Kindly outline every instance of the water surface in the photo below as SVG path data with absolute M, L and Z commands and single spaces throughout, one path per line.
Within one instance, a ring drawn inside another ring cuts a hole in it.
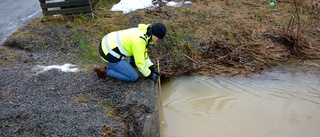
M 223 78 L 201 77 L 184 77 L 176 79 L 162 86 L 162 108 L 160 107 L 160 129 L 162 137 L 303 137 L 320 137 L 320 74 L 317 67 L 315 71 L 296 69 L 276 70 L 266 74 L 249 77 L 239 78 Z

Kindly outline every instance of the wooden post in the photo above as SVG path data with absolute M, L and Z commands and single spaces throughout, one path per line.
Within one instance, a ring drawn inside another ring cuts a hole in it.
M 46 15 L 47 10 L 48 12 L 47 8 L 44 8 L 41 6 L 43 15 Z M 45 0 L 39 0 L 40 4 L 40 5 L 45 5 L 46 1 L 45 3 Z
M 161 84 L 160 75 L 158 78 L 158 82 L 159 96 L 160 104 L 162 107 L 162 102 L 161 89 Z M 157 60 L 158 73 L 159 72 L 160 74 L 160 69 L 159 60 Z

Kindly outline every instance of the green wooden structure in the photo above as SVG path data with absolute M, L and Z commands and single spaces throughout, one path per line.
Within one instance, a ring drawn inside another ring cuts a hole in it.
M 44 0 L 38 0 L 40 1 L 40 5 L 42 9 L 43 13 L 43 15 L 47 16 L 48 15 L 64 15 L 79 14 L 83 13 L 83 14 L 87 13 L 91 13 L 94 18 L 93 8 L 98 4 L 100 0 L 66 0 L 62 1 Z

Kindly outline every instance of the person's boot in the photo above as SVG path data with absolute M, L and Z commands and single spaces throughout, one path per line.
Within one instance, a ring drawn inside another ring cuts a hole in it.
M 106 76 L 106 67 L 103 67 L 98 65 L 94 65 L 93 68 L 93 70 L 98 74 L 96 75 L 100 78 L 105 78 Z

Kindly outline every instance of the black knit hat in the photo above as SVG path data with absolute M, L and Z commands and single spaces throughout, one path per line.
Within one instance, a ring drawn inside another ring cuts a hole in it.
M 151 30 L 153 35 L 154 35 L 160 39 L 161 39 L 165 36 L 166 32 L 166 28 L 164 24 L 160 23 L 156 23 L 152 25 L 152 29 Z

